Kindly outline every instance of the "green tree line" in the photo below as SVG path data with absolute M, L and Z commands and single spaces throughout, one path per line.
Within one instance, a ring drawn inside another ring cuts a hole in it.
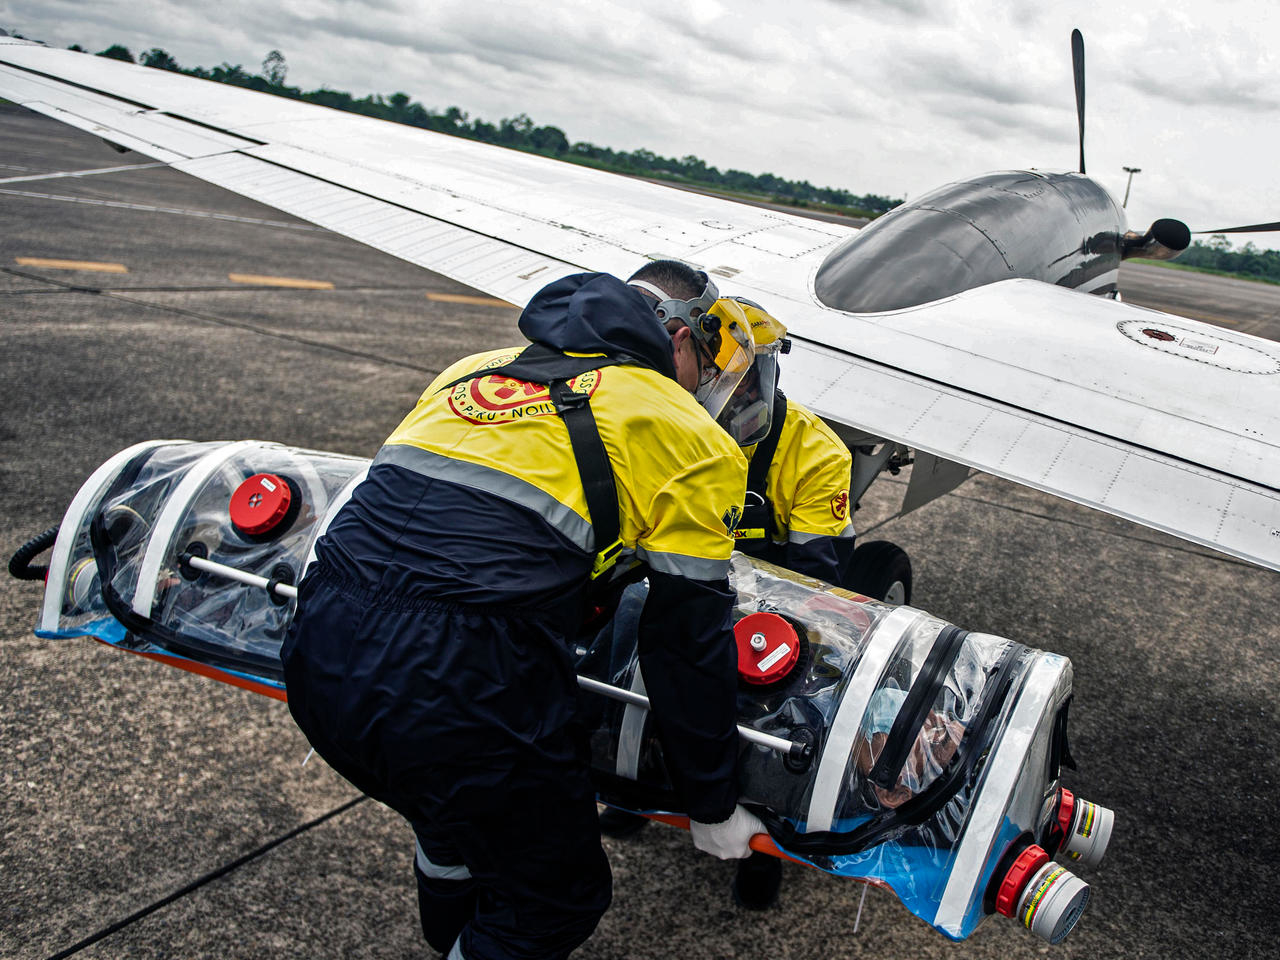
M 1280 283 L 1280 250 L 1259 249 L 1250 241 L 1238 250 L 1233 249 L 1229 240 L 1222 234 L 1211 235 L 1207 243 L 1196 241 L 1176 259 L 1176 263 L 1182 265 L 1210 271 L 1241 275 Z
M 267 55 L 258 74 L 225 62 L 213 68 L 183 67 L 167 52 L 159 47 L 147 50 L 136 60 L 127 48 L 116 43 L 97 55 L 247 88 L 435 131 L 627 174 L 663 179 L 744 194 L 753 194 L 796 206 L 825 206 L 858 216 L 877 217 L 903 201 L 874 194 L 858 195 L 840 188 L 818 187 L 807 181 L 788 180 L 769 173 L 758 175 L 732 169 L 722 171 L 693 155 L 678 158 L 664 157 L 646 149 L 620 151 L 583 141 L 572 142 L 562 128 L 537 124 L 524 113 L 492 123 L 452 106 L 440 111 L 431 110 L 402 92 L 358 98 L 347 92 L 324 88 L 308 91 L 286 84 L 287 66 L 283 54 L 274 49 Z

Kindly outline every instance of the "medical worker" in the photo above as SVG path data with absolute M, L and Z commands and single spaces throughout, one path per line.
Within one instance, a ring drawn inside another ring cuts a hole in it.
M 850 452 L 823 420 L 778 390 L 778 355 L 789 350 L 785 327 L 757 304 L 743 298 L 724 298 L 717 302 L 711 312 L 752 329 L 755 352 L 753 365 L 723 405 L 717 421 L 748 456 L 750 462 L 745 503 L 734 533 L 736 550 L 836 585 L 844 585 L 854 549 L 854 530 L 849 517 Z M 776 901 L 781 880 L 781 860 L 757 852 L 738 864 L 732 887 L 735 901 L 750 909 L 765 909 Z M 601 830 L 607 835 L 622 839 L 647 826 L 647 818 L 609 807 L 600 814 Z
M 590 935 L 611 900 L 611 876 L 600 840 L 585 737 L 574 716 L 581 697 L 567 648 L 598 585 L 635 560 L 646 565 L 650 591 L 639 625 L 639 651 L 665 756 L 691 818 L 694 845 L 723 858 L 745 857 L 761 822 L 737 803 L 736 660 L 730 618 L 734 597 L 727 580 L 732 522 L 745 488 L 746 458 L 693 395 L 721 403 L 752 364 L 750 331 L 708 314 L 718 295 L 706 276 L 678 263 L 658 262 L 639 270 L 632 287 L 606 274 L 580 274 L 552 282 L 532 298 L 518 324 L 532 345 L 469 357 L 440 374 L 389 438 L 317 547 L 317 559 L 300 586 L 298 612 L 282 650 L 290 710 L 318 752 L 356 787 L 406 816 L 417 834 L 415 866 L 423 931 L 429 944 L 452 959 L 564 958 Z
M 736 306 L 753 332 L 756 354 L 754 364 L 719 415 L 719 421 L 745 451 L 749 459 L 747 493 L 742 516 L 734 533 L 736 550 L 836 585 L 845 585 L 855 543 L 849 500 L 852 458 L 848 449 L 823 420 L 778 390 L 778 356 L 791 348 L 784 326 L 756 303 L 739 298 L 719 303 L 717 312 L 731 316 Z M 766 909 L 776 901 L 781 881 L 782 861 L 756 852 L 738 863 L 732 887 L 735 900 L 748 909 Z
M 722 409 L 718 420 L 745 451 L 750 462 L 743 515 L 734 533 L 736 550 L 836 585 L 845 585 L 854 549 L 854 530 L 850 516 L 849 492 L 852 460 L 849 450 L 822 419 L 778 390 L 778 355 L 791 349 L 784 326 L 758 305 L 743 298 L 720 300 L 715 311 L 750 326 L 755 344 L 755 362 Z

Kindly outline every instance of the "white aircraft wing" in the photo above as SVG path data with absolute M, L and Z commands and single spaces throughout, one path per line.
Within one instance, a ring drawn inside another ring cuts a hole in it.
M 673 257 L 699 264 L 717 277 L 724 291 L 756 298 L 788 324 L 796 344 L 784 371 L 787 392 L 829 420 L 1131 519 L 1272 568 L 1280 570 L 1280 344 L 1033 281 L 1009 280 L 914 308 L 869 316 L 832 311 L 813 296 L 813 275 L 829 253 L 854 230 L 435 133 L 117 61 L 0 38 L 0 96 L 516 304 L 557 276 L 590 269 L 627 275 L 646 257 Z

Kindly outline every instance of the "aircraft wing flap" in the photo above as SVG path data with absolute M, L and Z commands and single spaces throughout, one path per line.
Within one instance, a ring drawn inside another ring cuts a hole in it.
M 950 460 L 1167 532 L 1280 571 L 1280 492 L 1173 457 L 1139 448 L 1073 424 L 1061 422 L 808 342 L 796 342 L 783 380 L 788 393 L 818 414 Z
M 136 150 L 166 162 L 218 153 L 254 145 L 255 141 L 181 120 L 137 103 L 61 83 L 56 80 L 0 63 L 0 86 L 6 97 L 23 106 L 127 148 Z
M 612 262 L 621 270 L 641 256 L 632 246 L 626 239 L 631 231 L 625 227 L 610 236 L 603 231 L 610 221 L 606 209 L 582 209 L 588 205 L 580 195 L 576 200 L 579 211 L 561 210 L 561 218 L 507 201 L 495 191 L 469 190 L 445 170 L 432 166 L 432 178 L 424 177 L 421 169 L 413 179 L 375 166 L 363 166 L 346 158 L 284 144 L 272 144 L 245 151 L 248 155 L 309 177 L 314 177 L 370 196 L 394 197 L 396 204 L 447 224 L 526 249 L 535 249 L 564 262 L 578 264 L 584 271 L 589 263 Z

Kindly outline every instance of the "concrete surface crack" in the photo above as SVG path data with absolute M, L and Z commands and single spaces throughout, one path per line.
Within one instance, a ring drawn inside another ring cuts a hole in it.
M 326 813 L 291 830 L 232 861 L 206 874 L 177 890 L 61 951 L 50 956 L 47 960 L 62 960 L 75 954 L 211 882 L 260 857 L 272 849 L 369 799 L 362 795 L 355 798 Z

